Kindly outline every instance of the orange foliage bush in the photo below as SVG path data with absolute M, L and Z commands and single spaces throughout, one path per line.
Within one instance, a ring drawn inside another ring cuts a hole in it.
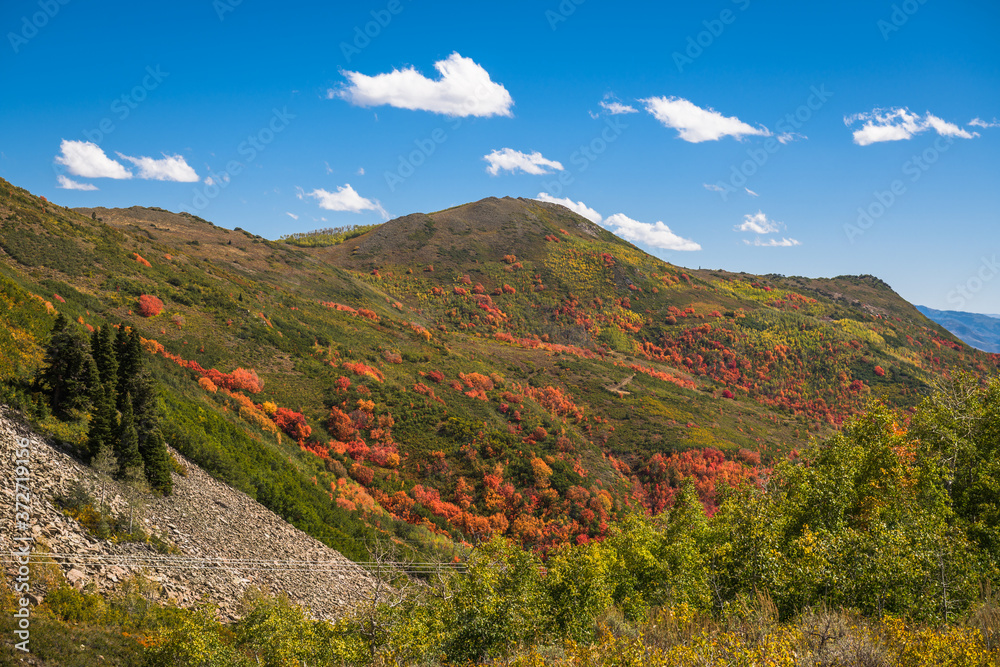
M 583 411 L 575 405 L 571 397 L 556 387 L 548 386 L 541 389 L 530 386 L 523 387 L 524 393 L 536 401 L 554 416 L 570 417 L 577 423 L 583 420 Z
M 349 473 L 352 478 L 360 484 L 364 486 L 370 486 L 374 479 L 374 471 L 366 467 L 359 463 L 354 463 L 350 468 Z
M 381 383 L 384 381 L 384 377 L 382 373 L 376 369 L 360 362 L 345 362 L 340 365 L 347 370 L 355 374 L 373 379 Z
M 139 298 L 139 314 L 144 317 L 154 317 L 160 314 L 164 307 L 163 302 L 155 296 L 142 294 Z

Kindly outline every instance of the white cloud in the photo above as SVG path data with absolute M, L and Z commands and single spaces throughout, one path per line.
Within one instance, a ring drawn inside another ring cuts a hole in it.
M 706 183 L 702 186 L 707 190 L 715 192 L 723 192 L 726 190 L 722 186 L 715 184 L 708 184 Z
M 679 251 L 696 251 L 701 250 L 701 246 L 695 242 L 681 237 L 672 232 L 667 225 L 660 221 L 651 224 L 637 221 L 619 213 L 608 217 L 604 222 L 604 226 L 610 229 L 617 235 L 626 240 L 638 242 L 657 248 Z
M 292 219 L 297 221 L 299 218 L 299 216 L 290 212 L 286 212 L 286 216 L 287 215 L 292 218 Z
M 932 129 L 942 136 L 970 139 L 979 135 L 968 131 L 929 113 L 922 116 L 911 112 L 907 108 L 875 109 L 871 112 L 855 114 L 844 118 L 845 125 L 850 126 L 860 121 L 864 123 L 861 128 L 853 132 L 853 142 L 860 146 L 867 146 L 876 143 L 892 141 L 908 140 L 920 133 Z
M 340 96 L 356 106 L 368 107 L 386 105 L 404 109 L 429 111 L 452 117 L 468 117 L 512 116 L 513 99 L 503 85 L 493 82 L 485 69 L 469 58 L 464 58 L 457 52 L 433 65 L 441 77 L 435 80 L 427 78 L 412 67 L 372 76 L 350 71 L 343 73 L 350 82 L 341 90 L 329 90 L 328 97 Z
M 129 161 L 139 169 L 138 178 L 153 180 L 181 182 L 199 182 L 199 177 L 193 169 L 189 166 L 181 155 L 170 156 L 163 154 L 163 159 L 157 159 L 150 157 L 132 157 L 120 153 L 116 153 L 121 159 Z
M 363 167 L 359 167 L 357 174 L 361 176 L 365 175 L 365 170 Z
M 646 110 L 665 126 L 679 131 L 679 138 L 692 143 L 718 140 L 729 135 L 740 140 L 744 136 L 771 136 L 771 132 L 764 127 L 753 127 L 735 117 L 726 117 L 712 109 L 703 109 L 685 99 L 674 97 L 655 97 L 639 100 L 646 106 Z
M 86 191 L 95 191 L 99 189 L 92 184 L 76 182 L 63 175 L 58 175 L 57 178 L 58 183 L 57 187 L 62 189 Z
M 977 127 L 988 128 L 993 128 L 1000 127 L 1000 122 L 995 117 L 991 122 L 983 120 L 977 117 L 970 121 L 969 125 Z
M 330 192 L 324 189 L 315 189 L 310 193 L 300 192 L 297 197 L 301 199 L 307 196 L 318 200 L 320 208 L 328 210 L 358 213 L 368 210 L 377 211 L 387 220 L 389 215 L 377 200 L 373 201 L 359 195 L 348 183 L 338 188 L 336 192 Z
M 754 241 L 744 240 L 744 244 L 760 247 L 789 247 L 802 245 L 798 240 L 790 238 L 783 238 L 779 240 L 775 239 L 768 239 L 766 242 L 757 237 Z
M 133 176 L 123 165 L 108 157 L 97 144 L 90 142 L 67 140 L 62 140 L 60 147 L 62 153 L 54 159 L 56 163 L 64 165 L 72 175 L 89 178 L 129 179 Z
M 520 170 L 533 175 L 540 175 L 550 173 L 552 169 L 561 171 L 565 168 L 561 163 L 544 158 L 540 152 L 528 154 L 508 148 L 496 150 L 482 158 L 488 162 L 487 172 L 495 176 L 502 170 L 513 172 Z
M 759 197 L 759 194 L 754 191 L 750 190 L 749 188 L 745 188 L 745 190 L 750 196 L 755 197 Z M 720 192 L 722 189 L 720 186 L 719 188 Z
M 794 141 L 807 139 L 808 137 L 804 135 L 797 133 L 790 132 L 786 132 L 777 136 L 777 140 L 783 145 Z
M 626 105 L 616 100 L 610 100 L 606 98 L 599 103 L 601 107 L 610 114 L 615 115 L 638 113 L 638 110 L 630 105 Z
M 602 224 L 603 216 L 593 209 L 585 205 L 582 201 L 578 202 L 574 202 L 568 198 L 557 198 L 543 192 L 538 195 L 535 199 L 540 201 L 562 205 L 581 216 L 597 224 Z
M 759 234 L 766 234 L 775 233 L 781 230 L 784 226 L 783 224 L 769 219 L 766 216 L 761 210 L 756 214 L 748 214 L 744 216 L 744 222 L 734 228 L 735 231 L 744 232 L 749 232 Z

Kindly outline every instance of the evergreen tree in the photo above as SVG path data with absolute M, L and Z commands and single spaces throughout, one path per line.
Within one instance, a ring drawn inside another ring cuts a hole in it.
M 166 495 L 170 495 L 172 491 L 171 465 L 170 456 L 166 448 L 166 444 L 160 431 L 156 429 L 140 446 L 140 453 L 143 459 L 146 478 L 152 488 Z
M 118 396 L 117 401 L 119 408 L 124 414 L 126 401 L 131 411 L 139 450 L 150 487 L 169 495 L 172 487 L 169 458 L 163 438 L 159 431 L 159 418 L 155 387 L 145 364 L 139 333 L 122 325 L 115 342 L 115 350 L 118 362 L 117 377 Z
M 142 369 L 142 351 L 138 333 L 128 327 L 124 323 L 119 326 L 115 343 L 115 353 L 118 363 L 116 384 L 117 388 L 117 406 L 120 411 L 124 411 L 124 401 L 126 396 L 131 395 L 135 398 L 133 391 L 138 376 Z
M 102 383 L 109 386 L 117 392 L 118 370 L 118 362 L 115 350 L 115 342 L 110 326 L 106 325 L 93 332 L 91 339 L 91 353 L 98 367 Z
M 99 384 L 95 394 L 94 408 L 92 412 L 88 433 L 87 452 L 91 459 L 97 457 L 102 448 L 112 448 L 117 440 L 118 430 L 118 421 L 111 387 Z
M 38 384 L 49 398 L 53 412 L 64 417 L 72 410 L 85 410 L 89 408 L 94 382 L 96 378 L 96 367 L 90 354 L 88 340 L 72 326 L 61 313 L 55 323 L 50 341 L 46 348 L 45 355 L 46 368 L 38 376 Z
M 123 476 L 130 468 L 141 468 L 143 464 L 141 455 L 139 451 L 139 445 L 134 416 L 131 405 L 131 396 L 126 394 L 121 415 L 118 432 L 118 437 L 115 443 L 114 453 L 119 463 L 119 476 Z

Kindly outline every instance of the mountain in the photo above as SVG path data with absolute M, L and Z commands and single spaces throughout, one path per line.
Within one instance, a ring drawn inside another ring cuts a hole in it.
M 817 279 L 685 269 L 657 259 L 561 206 L 523 199 L 492 198 L 434 213 L 409 215 L 369 229 L 324 231 L 276 241 L 214 225 L 200 217 L 150 208 L 68 210 L 0 181 L 0 382 L 0 399 L 20 407 L 69 448 L 80 444 L 86 433 L 86 415 L 64 423 L 47 414 L 31 384 L 57 311 L 87 328 L 125 323 L 141 332 L 158 388 L 164 436 L 184 456 L 319 540 L 356 560 L 365 558 L 365 541 L 389 535 L 402 548 L 428 558 L 497 532 L 538 549 L 603 537 L 610 522 L 637 507 L 657 512 L 671 505 L 680 478 L 694 475 L 703 504 L 713 511 L 717 487 L 761 478 L 772 464 L 815 437 L 829 434 L 875 396 L 903 409 L 914 407 L 939 377 L 962 369 L 984 376 L 996 372 L 999 357 L 969 348 L 871 275 Z
M 1000 353 L 1000 316 L 956 311 L 941 311 L 922 306 L 917 306 L 918 310 L 930 319 L 937 323 L 974 348 L 991 353 Z

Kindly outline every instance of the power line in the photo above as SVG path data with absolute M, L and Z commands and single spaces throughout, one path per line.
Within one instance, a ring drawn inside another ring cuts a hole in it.
M 373 569 L 386 569 L 412 574 L 430 574 L 438 572 L 460 572 L 465 570 L 465 565 L 460 563 L 406 562 L 389 561 L 385 562 L 367 562 L 273 559 L 208 557 L 162 555 L 96 554 L 71 554 L 47 552 L 33 552 L 27 556 L 30 563 L 42 564 L 48 562 L 64 565 L 137 567 L 180 570 L 216 570 L 239 571 L 247 570 L 277 572 L 308 572 L 312 573 L 363 572 Z M 14 554 L 0 555 L 0 564 L 25 564 L 16 559 Z

